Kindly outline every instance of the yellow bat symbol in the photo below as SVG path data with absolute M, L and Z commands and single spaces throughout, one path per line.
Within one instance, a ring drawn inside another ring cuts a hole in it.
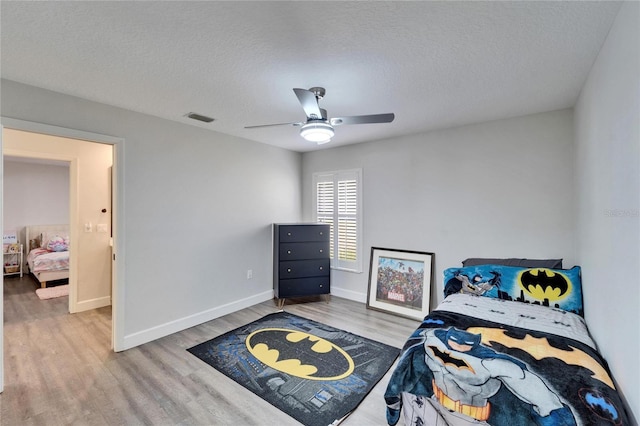
M 586 368 L 593 373 L 591 377 L 600 381 L 615 390 L 613 382 L 606 370 L 594 359 L 586 353 L 569 345 L 570 350 L 563 350 L 551 346 L 546 337 L 536 338 L 528 334 L 522 339 L 518 339 L 507 336 L 504 329 L 473 327 L 466 330 L 475 334 L 481 334 L 482 343 L 488 346 L 492 346 L 490 342 L 497 342 L 505 346 L 513 348 L 518 348 L 528 353 L 537 360 L 545 358 L 557 358 L 570 365 L 574 365 Z

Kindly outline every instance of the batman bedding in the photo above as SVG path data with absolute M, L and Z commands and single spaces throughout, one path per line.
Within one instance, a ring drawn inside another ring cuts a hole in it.
M 395 425 L 402 414 L 405 425 L 454 425 L 629 425 L 624 404 L 616 389 L 606 363 L 597 350 L 582 316 L 582 300 L 579 269 L 568 270 L 532 269 L 485 265 L 468 268 L 453 268 L 445 271 L 445 300 L 427 316 L 406 342 L 385 392 L 388 425 Z

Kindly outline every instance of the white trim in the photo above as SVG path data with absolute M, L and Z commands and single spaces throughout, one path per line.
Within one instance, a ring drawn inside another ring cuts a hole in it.
M 112 247 L 112 270 L 113 282 L 111 299 L 112 305 L 112 342 L 113 350 L 117 352 L 125 349 L 124 338 L 126 280 L 125 275 L 125 246 L 126 230 L 124 217 L 125 181 L 125 156 L 124 139 L 120 139 L 120 142 L 113 144 L 112 187 L 112 228 L 113 232 Z
M 331 288 L 331 295 L 358 302 L 365 303 L 367 302 L 367 293 L 357 292 L 337 287 L 332 283 Z
M 106 296 L 102 297 L 84 301 L 77 303 L 78 311 L 79 312 L 103 307 L 111 305 L 111 296 Z
M 273 299 L 273 289 L 259 294 L 224 305 L 210 309 L 160 325 L 125 336 L 124 341 L 124 349 L 129 349 L 161 338 L 172 334 L 204 323 L 234 312 L 244 309 L 269 300 Z
M 4 127 L 29 132 L 75 139 L 115 145 L 124 142 L 124 139 L 117 137 L 78 130 L 66 128 L 40 123 L 11 118 L 2 116 L 0 119 Z

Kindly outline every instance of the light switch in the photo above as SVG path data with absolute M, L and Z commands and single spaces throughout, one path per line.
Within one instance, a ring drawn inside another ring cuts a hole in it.
M 84 224 L 84 231 L 87 232 L 92 232 L 92 226 L 91 222 L 88 222 Z
M 106 233 L 108 232 L 108 228 L 107 224 L 97 224 L 96 227 L 96 231 L 100 233 Z

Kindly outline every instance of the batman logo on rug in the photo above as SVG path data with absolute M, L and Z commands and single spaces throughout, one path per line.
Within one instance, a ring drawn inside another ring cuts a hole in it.
M 564 297 L 570 291 L 570 284 L 566 277 L 561 273 L 545 269 L 531 269 L 525 271 L 521 274 L 520 281 L 522 287 L 533 296 L 541 301 L 545 298 L 551 300 L 557 300 Z
M 338 380 L 349 376 L 355 368 L 352 358 L 340 347 L 329 341 L 302 331 L 280 328 L 267 328 L 254 331 L 246 338 L 245 343 L 250 353 L 264 364 L 272 368 L 297 377 L 312 380 Z

